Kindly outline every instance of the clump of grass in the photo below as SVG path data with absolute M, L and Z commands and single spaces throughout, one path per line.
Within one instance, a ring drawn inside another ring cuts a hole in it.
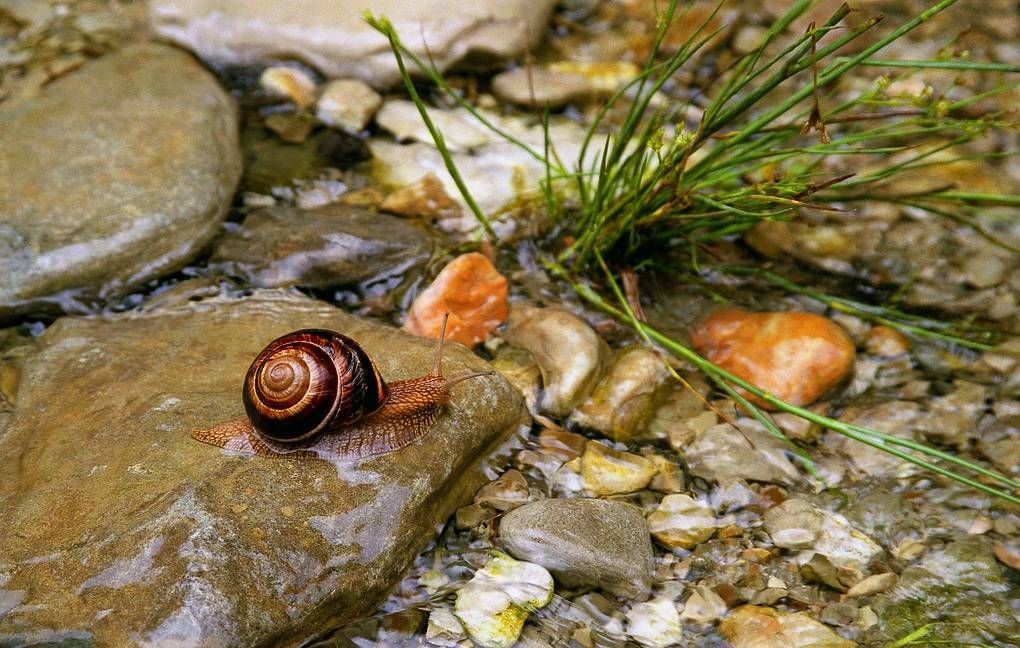
M 692 279 L 705 269 L 705 245 L 737 236 L 762 221 L 792 219 L 803 209 L 840 211 L 853 200 L 877 200 L 916 208 L 972 226 L 980 235 L 1000 244 L 975 221 L 975 208 L 1020 205 L 1018 197 L 943 188 L 916 195 L 898 195 L 887 188 L 896 175 L 930 164 L 933 156 L 999 129 L 1017 129 L 1000 115 L 962 116 L 964 109 L 1009 85 L 960 101 L 912 105 L 890 104 L 881 82 L 847 99 L 830 90 L 836 81 L 862 65 L 912 69 L 937 68 L 1000 74 L 1020 73 L 1020 67 L 958 60 L 908 61 L 874 59 L 873 55 L 958 0 L 941 0 L 848 57 L 835 55 L 876 27 L 878 16 L 846 30 L 839 25 L 851 10 L 844 4 L 822 25 L 812 25 L 801 35 L 782 43 L 788 28 L 808 9 L 811 0 L 801 0 L 767 29 L 757 47 L 726 70 L 706 92 L 712 97 L 695 120 L 691 103 L 662 104 L 654 99 L 679 70 L 692 61 L 719 32 L 708 30 L 714 12 L 675 53 L 664 57 L 661 50 L 668 27 L 677 16 L 678 1 L 672 0 L 660 14 L 650 54 L 639 76 L 611 96 L 591 121 L 577 161 L 561 161 L 550 138 L 539 152 L 502 130 L 450 88 L 439 72 L 406 49 L 389 21 L 366 14 L 366 20 L 388 38 L 405 84 L 465 201 L 489 236 L 495 238 L 491 225 L 469 193 L 404 64 L 407 56 L 426 77 L 495 133 L 520 147 L 546 167 L 542 198 L 560 237 L 572 243 L 545 259 L 546 268 L 569 283 L 589 303 L 629 325 L 651 345 L 695 365 L 777 437 L 786 438 L 769 416 L 744 398 L 736 386 L 773 406 L 978 490 L 1020 505 L 1020 482 L 936 448 L 823 416 L 786 402 L 729 373 L 651 327 L 633 312 L 610 267 L 615 264 L 637 266 L 660 259 L 664 250 L 686 252 Z M 938 339 L 978 350 L 989 349 L 988 333 L 813 291 L 759 268 L 718 267 L 717 271 L 761 277 L 777 286 L 819 300 L 831 308 L 894 327 L 911 335 Z M 882 162 L 863 174 L 831 170 L 830 162 L 839 156 L 870 157 Z M 587 278 L 595 276 L 610 290 L 616 305 L 592 288 Z M 807 455 L 797 447 L 797 453 L 808 472 L 819 477 Z M 610 131 L 610 116 L 622 109 L 624 118 Z M 895 163 L 883 162 L 891 152 L 901 156 Z M 816 133 L 817 142 L 804 142 L 807 133 Z M 548 134 L 548 110 L 542 116 Z

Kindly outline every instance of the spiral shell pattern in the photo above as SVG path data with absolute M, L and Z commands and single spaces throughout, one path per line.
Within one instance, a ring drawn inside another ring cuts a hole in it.
M 282 336 L 270 343 L 254 360 L 245 377 L 243 392 L 243 401 L 248 417 L 256 431 L 266 439 L 285 443 L 302 441 L 322 431 L 336 429 L 355 422 L 379 409 L 388 397 L 390 391 L 365 352 L 356 342 L 337 332 L 321 329 L 305 329 Z

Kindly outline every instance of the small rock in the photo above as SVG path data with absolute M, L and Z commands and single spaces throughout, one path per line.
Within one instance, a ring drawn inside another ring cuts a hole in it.
M 429 259 L 431 244 L 428 235 L 402 220 L 348 205 L 334 204 L 308 211 L 286 206 L 276 206 L 258 210 L 249 214 L 240 228 L 222 236 L 209 261 L 259 287 L 281 287 L 298 285 L 322 288 L 353 284 L 382 277 L 397 276 L 423 264 Z
M 475 496 L 474 503 L 489 507 L 497 511 L 508 511 L 529 502 L 530 493 L 527 480 L 518 470 L 510 469 L 497 479 L 482 487 Z
M 496 135 L 491 132 L 464 108 L 448 110 L 429 110 L 429 117 L 437 129 L 443 134 L 445 143 L 449 151 L 459 153 L 470 151 L 496 142 Z M 432 136 L 422 119 L 417 107 L 412 101 L 401 99 L 386 101 L 375 117 L 378 126 L 390 132 L 398 142 L 415 141 L 432 144 Z
M 304 113 L 276 113 L 269 116 L 265 119 L 265 125 L 280 137 L 283 141 L 291 143 L 302 143 L 307 139 L 315 125 L 314 118 Z
M 669 548 L 689 549 L 709 539 L 716 532 L 718 522 L 711 508 L 687 495 L 675 494 L 664 497 L 658 509 L 649 515 L 648 524 L 651 535 Z
M 894 586 L 900 578 L 894 573 L 889 572 L 868 576 L 847 590 L 846 595 L 848 598 L 868 596 L 886 591 Z
M 429 645 L 441 646 L 445 648 L 452 648 L 456 646 L 466 638 L 466 634 L 460 622 L 449 608 L 443 607 L 435 607 L 429 613 L 429 618 L 425 636 Z
M 798 563 L 806 563 L 817 553 L 824 555 L 835 566 L 862 569 L 882 551 L 879 545 L 851 525 L 844 516 L 816 508 L 805 500 L 790 499 L 766 512 L 764 518 L 765 528 L 776 545 L 790 550 L 804 550 L 798 557 Z
M 615 450 L 597 442 L 591 441 L 587 443 L 585 451 L 581 458 L 581 471 L 584 487 L 596 496 L 623 494 L 637 491 L 647 487 L 656 472 L 655 465 L 651 460 L 636 454 Z
M 939 444 L 950 445 L 962 450 L 969 446 L 977 428 L 978 421 L 987 409 L 986 402 L 992 392 L 987 386 L 963 380 L 955 380 L 953 384 L 953 390 L 944 395 L 933 398 L 929 404 L 929 412 L 925 419 L 927 423 L 923 428 L 926 438 Z
M 488 561 L 457 594 L 454 613 L 474 641 L 486 648 L 508 648 L 516 642 L 530 611 L 542 608 L 550 602 L 553 594 L 553 579 L 547 570 L 536 564 L 517 561 L 502 553 L 495 552 L 495 556 Z
M 864 342 L 867 353 L 883 356 L 895 356 L 909 352 L 910 342 L 902 333 L 890 327 L 878 325 L 871 328 L 866 335 Z
M 652 648 L 664 648 L 677 645 L 682 641 L 683 635 L 680 617 L 673 602 L 665 598 L 657 598 L 650 601 L 633 606 L 627 614 L 627 634 L 633 639 L 642 645 Z
M 707 429 L 685 448 L 677 451 L 685 458 L 690 473 L 713 481 L 742 479 L 792 485 L 800 479 L 798 471 L 787 458 L 788 448 L 783 442 L 765 432 L 755 429 L 739 430 L 728 424 L 718 424 Z
M 852 641 L 843 639 L 826 626 L 813 619 L 804 612 L 793 613 L 781 612 L 771 608 L 751 605 L 745 605 L 735 610 L 722 620 L 719 626 L 719 633 L 736 648 L 789 648 L 793 646 L 805 648 L 853 648 L 856 644 Z
M 689 598 L 685 601 L 683 611 L 680 619 L 685 622 L 699 624 L 710 624 L 723 617 L 727 611 L 727 605 L 720 595 L 708 587 L 701 586 L 696 588 Z
M 415 298 L 404 328 L 417 335 L 438 338 L 445 314 L 450 313 L 447 325 L 447 338 L 472 347 L 485 340 L 491 332 L 505 320 L 508 314 L 507 281 L 484 255 L 477 253 L 467 253 L 456 258 L 445 266 L 430 286 Z
M 316 87 L 314 80 L 306 73 L 295 68 L 277 66 L 266 68 L 260 76 L 260 86 L 271 94 L 280 97 L 287 98 L 300 108 L 308 107 L 314 102 Z
M 458 508 L 455 514 L 455 525 L 457 529 L 462 530 L 473 529 L 484 522 L 493 518 L 498 514 L 497 511 L 482 504 L 474 503 Z
M 337 79 L 329 82 L 325 85 L 316 105 L 316 116 L 328 126 L 339 128 L 355 133 L 363 131 L 382 104 L 382 97 L 366 83 L 359 79 Z
M 601 374 L 608 346 L 588 324 L 576 316 L 564 310 L 551 308 L 515 307 L 506 336 L 508 342 L 531 352 L 542 373 L 543 389 L 539 404 L 542 411 L 554 416 L 565 416 L 590 393 Z
M 559 583 L 567 587 L 595 586 L 625 598 L 646 598 L 652 583 L 653 551 L 646 522 L 638 509 L 630 505 L 613 501 L 594 499 L 557 499 L 534 502 L 516 509 L 504 516 L 500 524 L 500 537 L 510 554 L 519 559 L 539 564 L 551 571 Z
M 977 446 L 979 451 L 1000 470 L 1014 478 L 1020 475 L 1020 414 L 1013 414 L 996 419 L 980 432 Z
M 665 493 L 680 493 L 684 491 L 685 487 L 684 473 L 678 464 L 661 456 L 652 454 L 650 457 L 657 471 L 649 485 L 649 489 Z
M 1002 563 L 1015 570 L 1020 571 L 1020 546 L 1015 542 L 1008 543 L 999 541 L 992 544 L 994 556 Z
M 645 429 L 654 412 L 655 397 L 659 387 L 669 378 L 668 369 L 662 359 L 652 351 L 643 347 L 636 346 L 620 350 L 589 398 L 575 409 L 570 418 L 575 423 L 598 431 L 618 442 L 626 443 Z
M 783 400 L 799 406 L 809 404 L 840 382 L 852 368 L 855 355 L 854 345 L 844 330 L 830 320 L 815 314 L 794 312 L 754 313 L 733 309 L 722 309 L 711 314 L 691 332 L 691 340 L 696 349 L 712 362 Z M 757 404 L 766 405 L 758 398 L 749 398 Z
M 391 193 L 380 203 L 379 210 L 403 216 L 423 218 L 429 220 L 442 220 L 450 218 L 459 218 L 462 214 L 461 205 L 447 194 L 442 183 L 434 173 L 427 173 L 414 183 L 405 186 Z
M 539 434 L 539 445 L 543 452 L 557 456 L 565 462 L 580 457 L 584 450 L 587 440 L 584 436 L 557 427 L 547 428 L 541 430 Z
M 556 108 L 575 101 L 586 101 L 610 95 L 639 74 L 637 66 L 629 62 L 584 62 L 563 61 L 545 65 L 519 68 L 498 74 L 492 80 L 493 93 L 503 101 L 530 106 L 546 106 Z

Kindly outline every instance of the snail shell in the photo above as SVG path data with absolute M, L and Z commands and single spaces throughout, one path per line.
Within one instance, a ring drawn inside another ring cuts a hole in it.
M 253 426 L 265 439 L 283 443 L 291 443 L 307 439 L 325 430 L 350 425 L 380 409 L 389 396 L 389 389 L 366 353 L 354 340 L 337 332 L 320 329 L 303 329 L 274 340 L 255 358 L 245 377 L 242 397 L 246 413 Z
M 445 328 L 444 322 L 433 370 L 422 377 L 386 383 L 367 354 L 354 340 L 340 333 L 323 329 L 303 329 L 277 338 L 258 354 L 245 376 L 242 397 L 247 416 L 191 433 L 196 440 L 223 448 L 247 450 L 259 455 L 333 459 L 361 458 L 393 451 L 406 446 L 428 433 L 449 398 L 449 388 L 463 380 L 492 373 L 488 372 L 473 373 L 448 381 L 442 375 L 441 362 Z

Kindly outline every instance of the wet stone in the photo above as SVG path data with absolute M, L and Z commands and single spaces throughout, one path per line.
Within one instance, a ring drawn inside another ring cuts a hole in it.
M 431 284 L 414 299 L 405 328 L 417 335 L 438 338 L 445 320 L 448 338 L 472 347 L 483 341 L 508 317 L 508 281 L 483 254 L 473 252 L 458 256 L 447 264 Z
M 425 264 L 431 254 L 431 241 L 426 233 L 401 220 L 351 205 L 333 204 L 309 211 L 287 206 L 273 206 L 252 212 L 238 229 L 224 235 L 213 252 L 210 262 L 260 287 L 306 286 L 320 288 L 355 284 L 366 281 L 403 275 Z
M 186 53 L 159 44 L 137 44 L 97 59 L 46 85 L 35 98 L 0 109 L 0 196 L 6 197 L 0 204 L 0 320 L 23 314 L 81 310 L 92 300 L 117 298 L 138 285 L 182 267 L 199 253 L 219 230 L 241 173 L 236 106 L 211 75 Z
M 98 645 L 298 645 L 327 625 L 355 619 L 373 610 L 440 526 L 486 482 L 486 458 L 526 416 L 520 396 L 498 376 L 464 383 L 454 388 L 453 404 L 430 433 L 408 448 L 358 462 L 342 463 L 246 457 L 193 441 L 189 431 L 242 415 L 239 385 L 252 358 L 268 341 L 291 330 L 310 326 L 340 330 L 359 341 L 387 381 L 421 375 L 432 367 L 434 342 L 350 316 L 328 305 L 285 291 L 259 291 L 244 299 L 217 298 L 107 318 L 62 318 L 44 332 L 25 364 L 16 410 L 0 439 L 0 518 L 20 533 L 6 536 L 0 548 L 4 592 L 25 592 L 17 606 L 0 619 L 0 634 L 17 644 L 44 631 L 56 637 L 79 636 Z M 449 376 L 484 369 L 486 364 L 456 344 L 445 351 L 444 370 Z
M 759 388 L 795 405 L 808 405 L 840 382 L 853 367 L 855 352 L 853 343 L 845 331 L 831 320 L 811 313 L 793 312 L 754 313 L 734 309 L 722 309 L 712 313 L 691 332 L 691 340 L 696 349 L 711 361 Z M 767 405 L 756 397 L 748 397 L 758 405 Z
M 539 564 L 550 570 L 560 584 L 569 587 L 594 586 L 626 598 L 647 598 L 652 582 L 653 554 L 647 526 L 639 510 L 633 506 L 613 501 L 593 499 L 547 499 L 520 507 L 504 516 L 500 524 L 500 537 L 510 554 L 520 559 Z
M 799 481 L 799 473 L 787 457 L 788 449 L 782 442 L 765 432 L 754 429 L 739 430 L 730 424 L 716 424 L 700 433 L 688 446 L 676 449 L 685 459 L 691 474 L 715 481 L 742 479 L 792 485 Z
M 543 382 L 543 388 L 539 403 L 541 409 L 550 415 L 561 416 L 569 414 L 573 407 L 585 399 L 598 381 L 609 351 L 608 346 L 586 322 L 567 311 L 553 308 L 516 307 L 512 312 L 506 338 L 512 344 L 530 352 L 541 370 Z

